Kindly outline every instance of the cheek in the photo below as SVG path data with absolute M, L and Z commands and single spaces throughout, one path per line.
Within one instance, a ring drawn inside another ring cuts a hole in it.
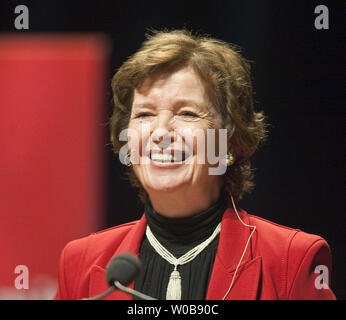
M 149 150 L 150 132 L 150 128 L 148 125 L 136 124 L 137 123 L 133 124 L 130 123 L 129 128 L 128 141 L 129 147 L 133 154 L 140 157 L 145 156 L 146 152 Z
M 196 163 L 196 169 L 198 168 L 199 172 L 203 172 L 203 176 L 204 175 L 209 172 L 209 168 L 219 166 L 220 162 L 220 154 L 219 156 L 220 151 L 219 144 L 220 142 L 218 138 L 218 129 L 210 129 L 195 135 L 194 135 L 193 139 L 194 143 L 193 144 L 194 156 Z
M 194 155 L 196 153 L 197 149 L 202 149 L 198 146 L 201 145 L 203 146 L 205 139 L 206 135 L 206 131 L 204 129 L 200 128 L 196 128 L 189 126 L 191 127 L 184 128 L 180 127 L 175 130 L 176 134 L 176 141 L 182 141 L 182 143 L 192 151 L 194 151 Z
M 207 134 L 206 130 L 198 130 L 194 132 L 193 139 L 193 145 L 194 155 L 195 155 L 198 162 L 198 164 L 204 165 L 207 164 L 207 158 L 206 154 L 207 148 Z

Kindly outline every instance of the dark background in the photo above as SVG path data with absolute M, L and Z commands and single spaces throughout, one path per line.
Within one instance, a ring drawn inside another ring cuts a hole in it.
M 0 32 L 100 32 L 108 35 L 112 46 L 112 52 L 109 71 L 109 78 L 128 56 L 138 49 L 148 28 L 161 29 L 187 28 L 195 32 L 204 33 L 238 45 L 243 49 L 243 55 L 252 62 L 252 70 L 255 93 L 255 108 L 265 112 L 271 125 L 268 142 L 255 154 L 253 161 L 256 171 L 256 189 L 242 199 L 239 205 L 249 212 L 275 222 L 324 237 L 330 245 L 333 256 L 333 276 L 331 285 L 338 299 L 346 299 L 346 264 L 344 244 L 346 237 L 346 225 L 344 215 L 344 139 L 345 62 L 345 1 L 276 1 L 272 0 L 212 1 L 164 1 L 160 2 L 144 1 L 89 0 L 79 1 L 17 1 L 1 0 L 0 5 Z M 117 157 L 112 154 L 110 146 L 104 143 L 109 160 L 106 165 L 108 192 L 106 196 L 107 207 L 105 228 L 139 218 L 143 210 L 135 192 L 123 178 L 124 170 Z M 29 30 L 17 31 L 14 27 L 14 7 L 20 4 L 28 5 L 30 15 Z M 314 9 L 319 3 L 329 7 L 329 30 L 317 30 L 314 26 Z M 111 90 L 108 94 L 109 117 L 111 113 Z

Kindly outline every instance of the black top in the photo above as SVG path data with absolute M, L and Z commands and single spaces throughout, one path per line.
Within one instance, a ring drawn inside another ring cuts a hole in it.
M 162 245 L 176 257 L 178 258 L 208 238 L 213 232 L 220 221 L 226 206 L 225 196 L 221 195 L 217 202 L 207 209 L 190 217 L 184 218 L 168 218 L 161 215 L 154 210 L 149 199 L 145 206 L 145 213 L 148 225 L 154 235 Z M 134 288 L 139 291 L 158 299 L 162 300 L 166 300 L 166 292 L 170 275 L 174 267 L 161 257 L 150 244 L 144 234 L 139 252 L 139 256 L 142 263 L 141 271 L 135 282 Z M 190 262 L 183 265 L 179 265 L 177 269 L 181 274 L 182 300 L 201 300 L 205 299 L 219 240 L 219 235 L 205 249 Z

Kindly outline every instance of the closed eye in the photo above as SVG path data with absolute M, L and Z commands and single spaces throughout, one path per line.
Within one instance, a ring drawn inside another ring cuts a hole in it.
M 189 117 L 197 117 L 197 114 L 193 112 L 189 111 L 184 111 L 182 112 L 178 115 Z
M 137 114 L 136 114 L 135 118 L 143 118 L 153 116 L 153 114 L 146 112 L 142 112 Z

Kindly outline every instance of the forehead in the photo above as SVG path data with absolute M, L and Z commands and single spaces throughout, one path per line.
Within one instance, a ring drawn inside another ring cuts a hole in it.
M 203 82 L 193 69 L 189 67 L 185 67 L 169 74 L 158 74 L 145 80 L 139 88 L 135 89 L 134 96 L 134 104 L 148 102 L 156 104 L 163 103 L 173 103 L 175 99 L 182 100 L 192 100 L 201 105 L 208 105 L 208 99 Z

